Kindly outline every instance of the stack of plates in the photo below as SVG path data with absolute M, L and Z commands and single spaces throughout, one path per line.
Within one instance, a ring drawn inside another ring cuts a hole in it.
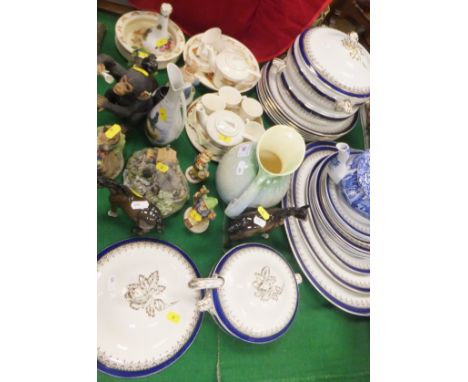
M 355 125 L 359 106 L 368 101 L 370 96 L 369 83 L 369 54 L 357 41 L 356 34 L 347 35 L 340 31 L 326 27 L 318 27 L 303 32 L 295 41 L 289 50 L 285 60 L 276 59 L 262 67 L 262 77 L 257 86 L 257 93 L 266 112 L 275 123 L 295 126 L 307 141 L 328 140 L 335 140 L 349 132 Z
M 310 205 L 308 218 L 302 221 L 297 219 L 287 219 L 285 225 L 287 236 L 294 255 L 304 273 L 313 286 L 328 300 L 337 307 L 351 314 L 362 316 L 370 316 L 370 228 L 369 219 L 352 208 L 346 201 L 339 188 L 328 176 L 327 165 L 336 152 L 335 143 L 321 142 L 308 145 L 304 162 L 293 176 L 288 194 L 283 201 L 283 207 L 299 207 L 305 205 Z M 351 156 L 358 155 L 359 151 L 352 151 Z

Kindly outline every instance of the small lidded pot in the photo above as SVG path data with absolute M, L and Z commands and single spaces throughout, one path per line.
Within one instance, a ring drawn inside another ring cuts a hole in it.
M 230 334 L 246 342 L 259 344 L 274 341 L 286 332 L 294 319 L 297 310 L 299 297 L 298 285 L 303 281 L 299 274 L 295 274 L 289 265 L 280 254 L 270 247 L 256 243 L 239 245 L 227 252 L 216 265 L 209 278 L 195 278 L 188 283 L 191 288 L 208 290 L 204 298 L 198 302 L 199 311 L 208 311 L 219 325 Z
M 235 85 L 244 81 L 251 75 L 251 71 L 245 59 L 239 54 L 233 51 L 225 50 L 216 56 L 214 67 L 214 75 L 213 82 L 216 84 L 222 84 Z

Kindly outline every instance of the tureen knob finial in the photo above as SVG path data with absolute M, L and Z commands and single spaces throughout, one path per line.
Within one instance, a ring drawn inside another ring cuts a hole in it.
M 357 43 L 359 39 L 359 38 L 358 34 L 354 31 L 353 31 L 349 33 L 349 37 L 352 42 Z

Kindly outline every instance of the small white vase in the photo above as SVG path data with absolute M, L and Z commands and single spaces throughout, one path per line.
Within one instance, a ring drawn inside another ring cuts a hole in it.
M 348 144 L 341 142 L 336 144 L 337 152 L 336 156 L 329 161 L 328 168 L 328 174 L 335 184 L 339 184 L 341 180 L 345 177 L 350 170 L 349 164 L 348 163 L 350 155 L 350 148 Z

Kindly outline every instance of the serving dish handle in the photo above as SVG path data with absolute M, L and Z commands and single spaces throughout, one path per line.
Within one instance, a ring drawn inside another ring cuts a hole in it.
M 203 289 L 216 289 L 222 287 L 224 284 L 224 280 L 222 277 L 218 277 L 214 276 L 216 277 L 204 278 L 196 278 L 191 280 L 188 284 L 190 288 L 198 290 Z

